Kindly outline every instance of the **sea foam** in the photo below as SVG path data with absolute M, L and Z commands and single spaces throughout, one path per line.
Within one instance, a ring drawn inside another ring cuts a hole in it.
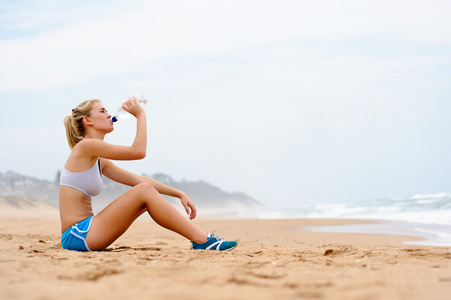
M 362 219 L 379 220 L 388 220 L 393 225 L 387 226 L 367 226 L 363 225 L 350 227 L 343 226 L 334 228 L 341 232 L 355 232 L 352 230 L 362 230 L 368 233 L 379 233 L 404 234 L 408 231 L 410 235 L 426 238 L 428 240 L 424 244 L 432 245 L 451 246 L 451 201 L 451 193 L 438 193 L 436 194 L 417 194 L 407 197 L 401 197 L 385 198 L 335 203 L 308 204 L 304 203 L 291 207 L 277 207 L 279 208 L 268 207 L 250 211 L 245 211 L 241 212 L 241 217 L 265 219 L 306 218 Z

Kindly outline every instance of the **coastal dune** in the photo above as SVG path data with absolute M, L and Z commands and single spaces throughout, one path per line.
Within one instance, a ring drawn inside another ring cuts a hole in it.
M 302 227 L 353 224 L 365 221 L 322 219 L 255 220 L 228 219 L 216 220 L 198 218 L 194 223 L 205 230 L 218 229 L 218 233 L 225 238 L 239 240 L 239 246 L 230 252 L 192 251 L 188 241 L 174 233 L 162 228 L 148 217 L 142 217 L 119 239 L 105 251 L 100 252 L 82 253 L 64 250 L 60 246 L 60 226 L 57 210 L 46 210 L 44 217 L 36 211 L 0 211 L 0 299 L 212 299 L 448 299 L 451 294 L 451 247 L 416 246 L 401 244 L 416 238 L 390 235 L 324 233 L 302 231 Z

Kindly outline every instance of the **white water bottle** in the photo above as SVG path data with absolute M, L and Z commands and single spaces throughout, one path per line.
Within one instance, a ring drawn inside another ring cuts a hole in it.
M 130 115 L 130 113 L 129 113 L 122 108 L 122 106 L 120 106 L 117 111 L 116 115 L 112 117 L 111 121 L 114 122 L 118 121 L 120 119 L 127 119 Z M 136 100 L 143 106 L 147 104 L 147 99 L 144 98 L 141 92 L 138 92 L 135 96 Z

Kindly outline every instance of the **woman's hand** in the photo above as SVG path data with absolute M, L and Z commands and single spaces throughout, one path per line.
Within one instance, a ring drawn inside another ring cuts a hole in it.
M 197 210 L 193 202 L 186 194 L 182 194 L 182 195 L 180 198 L 182 204 L 185 209 L 186 213 L 188 214 L 190 219 L 192 220 L 196 217 L 197 213 Z
M 131 97 L 130 97 L 122 104 L 122 108 L 137 118 L 139 115 L 145 113 L 144 109 L 143 109 L 141 104 L 137 101 L 135 96 Z

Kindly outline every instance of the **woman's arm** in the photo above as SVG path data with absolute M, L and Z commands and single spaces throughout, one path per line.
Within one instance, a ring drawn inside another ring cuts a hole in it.
M 170 196 L 180 198 L 184 193 L 180 191 L 163 184 L 151 178 L 145 176 L 141 176 L 121 168 L 115 165 L 114 163 L 107 159 L 102 159 L 101 162 L 103 175 L 114 181 L 130 186 L 135 186 L 141 183 L 147 183 L 151 185 L 161 194 Z
M 145 158 L 146 154 L 146 148 L 133 145 L 129 146 L 116 145 L 108 143 L 98 139 L 84 139 L 76 145 L 77 154 L 86 157 L 86 156 L 91 157 L 97 158 L 98 157 L 115 160 L 137 160 Z M 75 154 L 75 146 L 73 151 Z
M 146 156 L 147 140 L 147 134 L 146 115 L 141 105 L 135 100 L 128 99 L 122 106 L 125 110 L 136 117 L 137 121 L 137 129 L 135 139 L 131 146 L 124 146 L 109 144 L 100 139 L 90 138 L 83 140 L 76 145 L 77 149 L 78 155 L 94 157 L 100 157 L 117 160 L 130 160 L 141 159 Z
M 101 161 L 103 175 L 104 175 L 114 181 L 130 186 L 134 186 L 141 183 L 148 183 L 153 187 L 161 194 L 179 198 L 188 215 L 190 215 L 190 219 L 194 219 L 197 214 L 197 210 L 194 204 L 190 198 L 183 192 L 168 186 L 148 177 L 139 175 L 136 174 L 123 169 L 117 166 L 109 160 L 103 158 Z

